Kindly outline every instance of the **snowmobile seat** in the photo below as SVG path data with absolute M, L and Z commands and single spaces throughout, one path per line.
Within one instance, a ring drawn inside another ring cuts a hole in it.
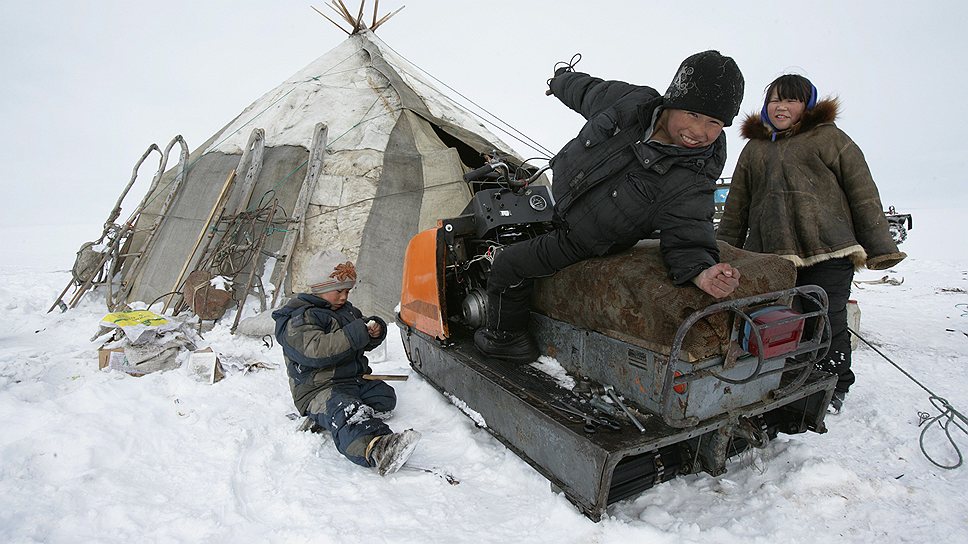
M 673 285 L 661 256 L 658 240 L 645 240 L 628 250 L 614 255 L 586 260 L 575 264 L 550 277 L 537 280 L 533 297 L 534 310 L 548 317 L 599 333 L 668 356 L 679 325 L 692 313 L 720 301 L 701 291 L 690 283 L 680 286 Z M 742 275 L 739 287 L 726 300 L 738 299 L 795 287 L 796 269 L 791 262 L 775 255 L 755 253 L 736 248 L 723 242 L 718 242 L 721 260 L 739 269 Z M 732 319 L 727 313 L 719 313 L 704 318 L 693 327 L 683 341 L 681 356 L 684 361 L 695 361 L 724 354 L 731 334 Z

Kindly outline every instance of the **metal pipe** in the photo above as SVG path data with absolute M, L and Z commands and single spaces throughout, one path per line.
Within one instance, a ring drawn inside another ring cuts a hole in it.
M 646 431 L 645 427 L 641 423 L 631 412 L 619 398 L 612 387 L 608 385 L 604 386 L 605 391 L 609 396 L 625 413 L 639 431 L 641 433 Z

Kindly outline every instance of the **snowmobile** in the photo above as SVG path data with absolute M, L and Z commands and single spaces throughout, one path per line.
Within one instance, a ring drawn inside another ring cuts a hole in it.
M 899 245 L 907 239 L 908 233 L 913 227 L 913 219 L 911 214 L 902 214 L 897 212 L 894 206 L 889 206 L 888 210 L 884 212 L 887 220 L 891 236 L 895 243 Z
M 793 265 L 777 257 L 750 253 L 721 244 L 722 259 L 743 271 L 743 278 L 734 298 L 719 302 L 694 287 L 676 287 L 667 277 L 656 240 L 646 240 L 624 253 L 580 262 L 535 283 L 530 326 L 543 356 L 534 364 L 516 365 L 482 356 L 473 345 L 473 335 L 486 316 L 485 285 L 497 249 L 554 229 L 553 201 L 548 187 L 536 182 L 543 170 L 493 157 L 482 167 L 464 175 L 475 192 L 463 212 L 413 236 L 406 251 L 398 324 L 410 366 L 444 395 L 455 398 L 464 412 L 544 476 L 591 520 L 599 521 L 608 505 L 639 494 L 676 476 L 704 472 L 714 475 L 725 473 L 727 460 L 751 448 L 763 448 L 779 433 L 825 432 L 824 418 L 837 378 L 813 368 L 829 347 L 826 294 L 816 286 L 796 287 Z

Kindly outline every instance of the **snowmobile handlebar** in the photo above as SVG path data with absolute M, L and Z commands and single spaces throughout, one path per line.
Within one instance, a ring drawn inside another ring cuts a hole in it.
M 544 166 L 540 168 L 531 176 L 526 180 L 525 179 L 525 184 L 528 185 L 537 180 L 543 173 L 551 168 L 550 164 Z
M 463 179 L 465 182 L 480 181 L 487 175 L 502 167 L 504 171 L 508 171 L 508 166 L 502 162 L 496 162 L 494 163 L 488 163 L 481 167 L 471 171 L 463 175 Z
M 469 172 L 463 175 L 463 180 L 466 182 L 480 181 L 490 174 L 495 171 L 502 171 L 506 174 L 511 171 L 509 167 L 505 162 L 496 161 L 485 165 Z M 508 185 L 513 188 L 521 188 L 529 185 L 536 180 L 546 171 L 550 169 L 550 165 L 546 165 L 536 170 L 531 176 L 526 178 L 508 179 Z M 522 170 L 518 169 L 519 174 Z

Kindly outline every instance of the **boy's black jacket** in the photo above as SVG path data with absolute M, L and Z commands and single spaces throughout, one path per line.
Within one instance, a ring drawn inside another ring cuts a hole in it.
M 569 236 L 598 256 L 628 248 L 658 230 L 662 254 L 674 283 L 682 284 L 720 260 L 711 218 L 714 212 L 715 181 L 721 175 L 726 155 L 726 142 L 723 134 L 710 146 L 696 150 L 642 142 L 663 99 L 653 88 L 616 81 L 605 81 L 580 72 L 565 72 L 552 79 L 550 85 L 553 94 L 567 106 L 584 116 L 587 120 L 577 137 L 567 143 L 551 161 L 554 174 L 553 192 L 557 214 Z

